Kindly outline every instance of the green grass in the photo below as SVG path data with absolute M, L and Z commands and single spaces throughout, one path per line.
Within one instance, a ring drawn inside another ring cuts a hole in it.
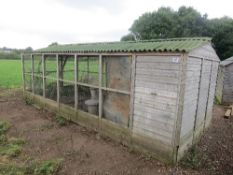
M 59 169 L 62 160 L 58 159 L 42 161 L 39 161 L 33 160 L 28 163 L 23 162 L 21 163 L 19 162 L 20 158 L 16 161 L 14 161 L 21 152 L 23 144 L 25 143 L 25 141 L 21 139 L 17 138 L 9 138 L 6 134 L 10 127 L 10 123 L 0 120 L 0 175 L 55 175 Z
M 0 87 L 7 88 L 14 88 L 21 87 L 23 83 L 22 82 L 22 69 L 21 60 L 14 60 L 0 59 Z M 88 77 L 86 72 L 87 68 L 87 64 L 84 60 L 79 62 L 78 71 L 79 69 L 78 77 L 78 81 L 85 83 L 91 83 L 88 81 L 94 81 L 93 85 L 94 84 L 98 84 L 98 73 L 92 73 L 94 72 L 98 72 L 98 61 L 94 60 L 96 61 L 90 61 L 89 64 L 89 70 L 91 71 Z M 67 80 L 74 81 L 74 63 L 70 61 L 68 61 L 64 69 L 64 79 Z M 51 72 L 47 72 L 47 76 L 53 77 L 56 78 L 56 62 L 51 60 L 50 60 L 46 62 L 46 70 L 49 71 L 53 71 Z M 39 74 L 40 75 L 42 74 L 42 70 L 41 63 L 37 60 L 35 60 L 35 74 Z M 31 72 L 31 61 L 25 61 L 25 71 L 27 72 Z M 102 78 L 105 80 L 105 77 Z M 92 79 L 93 80 L 88 80 L 88 79 Z
M 20 87 L 22 84 L 22 73 L 21 61 L 19 60 L 4 60 L 0 59 L 0 87 L 7 88 L 13 88 Z

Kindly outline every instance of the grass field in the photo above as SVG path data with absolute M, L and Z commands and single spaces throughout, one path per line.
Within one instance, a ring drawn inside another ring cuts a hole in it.
M 22 76 L 21 72 L 22 72 L 21 64 L 21 60 L 0 60 L 0 87 L 8 88 L 12 88 L 19 87 L 22 85 Z

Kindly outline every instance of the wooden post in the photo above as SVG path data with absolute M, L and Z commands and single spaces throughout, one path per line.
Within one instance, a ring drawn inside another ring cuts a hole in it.
M 89 83 L 90 77 L 89 71 L 90 73 L 89 66 L 89 57 L 87 57 L 87 71 L 88 77 L 87 75 L 88 79 L 88 83 Z
M 42 55 L 42 72 L 43 86 L 43 96 L 45 99 L 45 69 L 46 71 L 45 66 L 45 57 L 43 53 Z
M 133 119 L 134 103 L 134 98 L 135 84 L 135 80 L 136 64 L 136 55 L 133 55 L 132 57 L 131 72 L 131 81 L 130 96 L 130 112 L 129 121 L 128 125 L 131 130 L 133 129 Z
M 32 93 L 34 94 L 35 93 L 34 82 L 34 57 L 32 53 L 31 56 L 31 69 L 32 75 L 31 73 L 32 79 Z
M 194 143 L 195 139 L 196 124 L 197 120 L 197 114 L 199 105 L 200 95 L 201 88 L 202 76 L 203 67 L 204 63 L 203 65 L 204 60 L 205 59 L 201 58 L 201 64 L 200 75 L 199 79 L 200 78 L 198 86 L 197 102 L 196 106 L 195 115 L 194 125 L 193 132 L 193 136 L 192 143 Z
M 21 58 L 22 68 L 22 73 L 23 87 L 23 91 L 25 91 L 25 67 L 24 63 L 25 65 L 24 60 L 24 56 L 25 55 L 21 54 Z
M 208 107 L 209 101 L 210 89 L 212 77 L 212 73 L 213 61 L 211 61 L 211 65 L 210 72 L 209 81 L 208 92 L 207 90 L 208 94 L 206 104 L 205 116 L 204 120 L 204 124 L 203 131 L 205 128 L 207 115 L 208 113 Z
M 99 55 L 99 118 L 102 118 L 102 106 L 103 100 L 102 97 L 103 99 L 102 91 L 101 86 L 102 88 L 102 55 Z
M 74 70 L 75 84 L 75 89 L 74 87 L 75 91 L 75 98 L 74 96 L 75 100 L 75 110 L 79 109 L 78 108 L 78 86 L 77 88 L 78 84 L 77 86 L 78 76 L 78 66 L 77 68 L 78 64 L 78 60 L 76 59 L 78 59 L 77 54 L 75 54 L 74 59 L 74 64 L 75 62 L 74 66 Z
M 186 54 L 182 54 L 181 57 L 180 66 L 180 68 L 179 72 L 180 72 L 178 88 L 179 89 L 178 94 L 177 107 L 177 111 L 175 125 L 173 137 L 174 145 L 173 143 L 174 162 L 177 162 L 178 158 L 178 151 L 180 143 L 180 137 L 182 121 L 182 117 L 184 104 L 184 100 L 185 86 L 186 75 L 187 71 L 186 72 L 187 66 L 187 61 L 188 55 Z
M 59 74 L 60 70 L 59 57 L 58 53 L 57 55 L 56 53 L 56 57 L 57 71 L 57 103 L 59 107 L 60 101 L 60 79 L 59 81 L 60 77 L 60 72 Z

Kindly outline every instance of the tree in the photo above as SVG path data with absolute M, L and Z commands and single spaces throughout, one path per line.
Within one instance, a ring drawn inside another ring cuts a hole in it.
M 131 32 L 135 34 L 139 34 L 140 38 L 143 39 L 161 38 L 172 37 L 174 36 L 175 28 L 177 22 L 176 19 L 177 17 L 175 12 L 170 8 L 169 8 L 161 7 L 163 8 L 159 8 L 158 11 L 155 11 L 151 13 L 146 13 L 139 17 L 139 19 L 135 20 L 133 24 L 130 29 Z
M 49 47 L 53 46 L 57 46 L 59 44 L 56 42 L 54 42 L 49 45 L 47 46 Z
M 126 35 L 121 38 L 121 41 L 135 41 L 136 40 L 136 36 L 132 33 L 130 33 Z
M 162 38 L 187 37 L 192 37 L 205 36 L 212 37 L 212 41 L 219 57 L 223 60 L 233 55 L 233 19 L 228 17 L 219 18 L 213 19 L 208 19 L 208 14 L 201 15 L 201 13 L 191 7 L 182 6 L 176 12 L 170 8 L 161 7 L 156 11 L 152 12 L 148 12 L 144 14 L 134 21 L 132 25 L 129 29 L 130 33 L 122 37 L 121 41 L 130 40 L 134 40 L 136 39 L 132 37 L 137 35 L 136 40 L 143 40 Z

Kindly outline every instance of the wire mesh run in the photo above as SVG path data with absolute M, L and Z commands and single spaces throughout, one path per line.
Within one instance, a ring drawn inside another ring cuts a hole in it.
M 56 101 L 57 99 L 57 80 L 55 79 L 46 78 L 45 83 L 46 81 L 45 86 L 45 97 L 52 100 Z
M 123 94 L 114 92 L 104 91 L 103 92 L 103 118 L 104 118 L 111 121 L 121 125 L 128 126 L 129 120 L 129 112 L 130 96 L 128 95 Z
M 98 75 L 99 73 L 99 58 L 97 55 L 96 57 L 92 56 L 87 57 L 81 56 L 83 57 L 78 57 L 78 82 L 94 85 L 97 85 L 98 87 L 99 81 Z
M 32 92 L 32 76 L 30 75 L 25 75 L 24 84 L 25 82 L 25 90 L 31 92 Z
M 34 57 L 33 55 L 34 63 L 34 74 L 40 76 L 42 76 L 42 70 L 43 72 L 42 67 L 42 56 L 40 55 L 35 55 Z
M 54 55 L 50 55 L 52 56 L 46 56 L 45 59 L 45 76 L 47 77 L 56 78 L 57 76 L 57 67 L 56 56 Z
M 75 101 L 75 95 L 74 95 L 75 93 L 74 86 L 75 88 L 74 84 L 61 81 L 59 82 L 60 90 L 60 103 L 62 103 L 68 105 L 72 107 L 74 107 Z
M 80 86 L 79 84 L 78 89 L 78 109 L 79 109 L 86 112 L 96 115 L 98 115 L 98 110 L 99 100 L 98 89 L 96 88 L 92 88 L 84 86 Z
M 105 87 L 109 88 L 114 89 L 125 91 L 130 91 L 131 79 L 131 59 L 130 57 L 122 56 L 111 56 L 106 57 L 103 57 L 103 62 L 102 69 L 103 74 L 102 81 L 102 86 Z
M 32 73 L 32 60 L 31 55 L 28 54 L 23 56 L 24 62 L 24 73 Z
M 34 92 L 35 94 L 40 95 L 42 96 L 43 94 L 43 78 L 39 76 L 34 76 L 33 80 L 34 86 Z

